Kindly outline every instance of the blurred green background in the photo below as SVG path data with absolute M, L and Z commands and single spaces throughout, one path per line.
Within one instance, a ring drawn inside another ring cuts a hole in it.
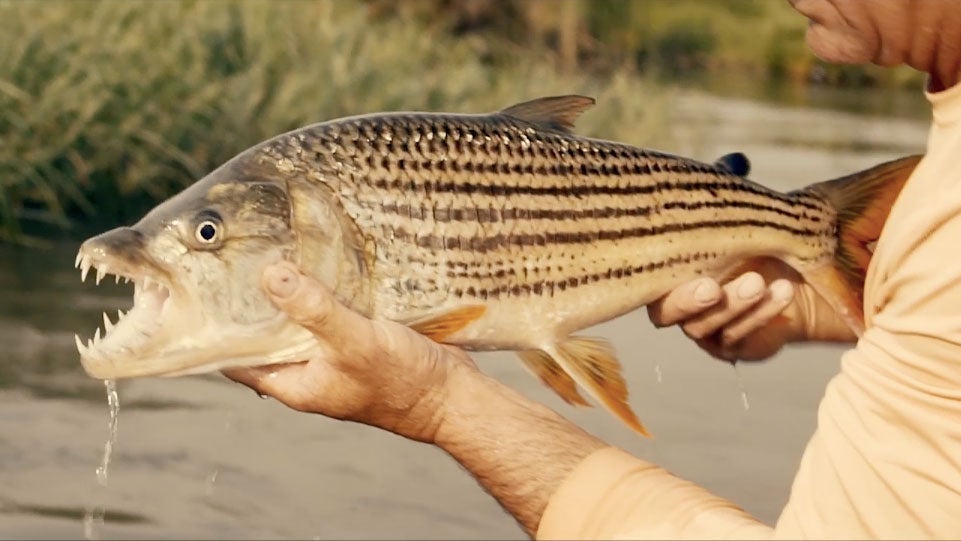
M 394 109 L 481 112 L 549 93 L 586 93 L 599 98 L 599 105 L 579 124 L 580 133 L 646 145 L 669 146 L 659 105 L 672 86 L 708 87 L 717 92 L 804 104 L 818 88 L 871 87 L 874 94 L 920 85 L 920 77 L 910 71 L 831 66 L 817 61 L 804 47 L 805 20 L 780 0 L 676 1 L 565 0 L 267 1 L 0 1 L 0 10 L 0 242 L 35 243 L 41 238 L 64 236 L 74 239 L 93 230 L 130 220 L 247 147 L 288 129 L 345 115 Z

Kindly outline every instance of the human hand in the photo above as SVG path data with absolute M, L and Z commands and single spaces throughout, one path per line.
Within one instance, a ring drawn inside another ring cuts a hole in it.
M 262 394 L 271 396 L 293 409 L 376 426 L 418 441 L 432 442 L 444 417 L 447 385 L 453 374 L 477 370 L 469 356 L 460 349 L 439 344 L 395 322 L 370 320 L 339 303 L 328 289 L 312 278 L 301 274 L 293 264 L 282 263 L 265 269 L 262 282 L 273 302 L 292 319 L 314 333 L 321 345 L 317 354 L 303 362 L 224 370 L 226 376 L 247 386 Z
M 853 342 L 857 337 L 837 313 L 794 269 L 776 259 L 764 259 L 754 267 L 755 271 L 745 273 L 721 286 L 717 281 L 707 278 L 692 281 L 677 288 L 648 306 L 649 317 L 654 324 L 660 327 L 679 324 L 686 335 L 714 357 L 731 362 L 739 360 L 764 360 L 780 350 L 786 343 L 802 341 L 822 341 Z

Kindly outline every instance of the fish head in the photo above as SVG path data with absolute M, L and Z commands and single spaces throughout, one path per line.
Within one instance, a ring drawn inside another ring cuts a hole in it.
M 301 262 L 303 235 L 298 234 L 288 178 L 269 167 L 263 167 L 248 159 L 234 159 L 149 212 L 133 226 L 116 228 L 83 242 L 76 260 L 84 278 L 94 268 L 97 284 L 107 273 L 134 282 L 133 307 L 114 324 L 104 314 L 105 336 L 97 335 L 85 345 L 77 338 L 82 364 L 89 376 L 104 379 L 158 375 L 169 376 L 205 372 L 223 368 L 302 360 L 316 342 L 312 334 L 293 322 L 270 301 L 260 282 L 266 266 L 283 260 Z M 321 270 L 311 269 L 319 278 L 332 282 Z

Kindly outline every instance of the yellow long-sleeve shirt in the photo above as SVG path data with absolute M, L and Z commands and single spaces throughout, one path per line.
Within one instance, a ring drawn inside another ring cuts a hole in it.
M 894 205 L 872 258 L 865 288 L 866 331 L 855 347 L 844 354 L 839 374 L 831 380 L 819 408 L 817 429 L 806 448 L 787 504 L 774 528 L 764 525 L 733 504 L 616 448 L 601 449 L 584 459 L 552 497 L 539 525 L 538 539 L 777 538 L 961 538 L 961 84 L 942 92 L 926 94 L 934 113 L 926 153 Z

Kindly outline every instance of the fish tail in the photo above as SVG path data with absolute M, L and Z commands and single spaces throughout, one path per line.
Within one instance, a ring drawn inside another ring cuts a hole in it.
M 812 185 L 804 190 L 826 197 L 837 210 L 837 248 L 831 265 L 803 272 L 805 278 L 826 301 L 830 302 L 859 337 L 864 330 L 863 299 L 866 274 L 872 255 L 872 244 L 877 241 L 894 202 L 922 156 L 915 155 L 887 162 L 854 174 Z
M 619 419 L 635 431 L 647 437 L 651 435 L 632 410 L 628 402 L 628 393 L 626 383 L 621 373 L 621 367 L 610 344 L 602 339 L 587 337 L 570 337 L 558 343 L 552 352 L 545 349 L 544 353 L 553 358 L 556 362 L 571 378 L 585 389 Z

